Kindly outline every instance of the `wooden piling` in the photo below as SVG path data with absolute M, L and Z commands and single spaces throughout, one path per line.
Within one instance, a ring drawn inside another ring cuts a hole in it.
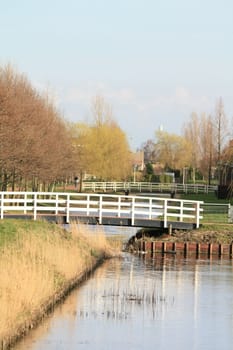
M 188 242 L 181 242 L 159 241 L 149 241 L 143 240 L 138 243 L 138 248 L 139 252 L 158 253 L 167 254 L 171 253 L 176 254 L 182 254 L 185 256 L 196 255 L 197 258 L 201 256 L 202 258 L 207 257 L 205 258 L 210 258 L 211 256 L 215 256 L 233 258 L 233 244 L 204 243 Z

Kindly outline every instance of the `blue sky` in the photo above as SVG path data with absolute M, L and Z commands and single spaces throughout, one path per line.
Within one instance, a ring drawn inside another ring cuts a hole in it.
M 54 98 L 59 109 L 67 120 L 82 121 L 90 117 L 91 102 L 94 96 L 101 94 L 112 107 L 114 117 L 120 126 L 126 133 L 133 148 L 139 147 L 144 141 L 154 137 L 155 131 L 162 125 L 164 130 L 180 135 L 184 121 L 188 121 L 192 112 L 214 113 L 216 101 L 221 95 L 229 120 L 233 115 L 233 0 L 72 0 L 0 0 L 1 5 L 0 18 L 0 41 L 1 45 L 0 64 L 10 63 L 20 72 L 25 73 L 34 86 L 40 89 L 49 91 Z

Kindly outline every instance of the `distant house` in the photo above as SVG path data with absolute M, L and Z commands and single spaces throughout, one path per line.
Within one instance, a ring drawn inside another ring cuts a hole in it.
M 154 163 L 152 164 L 155 176 L 156 175 L 160 175 L 164 173 L 164 165 L 159 162 Z

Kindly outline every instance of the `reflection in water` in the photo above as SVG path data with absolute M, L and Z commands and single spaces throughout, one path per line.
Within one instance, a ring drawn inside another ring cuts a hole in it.
M 145 274 L 144 268 L 145 268 L 144 264 L 140 264 L 136 263 L 138 258 L 135 259 L 130 257 L 129 261 L 126 257 L 124 261 L 115 259 L 106 263 L 102 268 L 98 270 L 94 278 L 89 283 L 84 297 L 85 299 L 80 310 L 80 317 L 99 319 L 126 320 L 133 319 L 136 314 L 141 312 L 148 316 L 150 314 L 153 320 L 158 311 L 161 303 L 166 304 L 173 304 L 174 300 L 174 297 L 168 298 L 160 293 L 157 287 L 156 280 L 153 275 Z
M 209 349 L 231 349 L 233 338 L 232 323 L 233 317 L 233 285 L 232 260 L 192 260 L 173 255 L 137 256 L 125 254 L 122 259 L 113 259 L 106 262 L 95 272 L 92 278 L 87 281 L 77 290 L 68 297 L 64 304 L 59 306 L 51 316 L 47 319 L 20 344 L 16 348 L 17 350 L 28 349 L 34 350 L 45 349 L 67 350 L 80 349 L 122 349 L 188 349 L 192 350 Z

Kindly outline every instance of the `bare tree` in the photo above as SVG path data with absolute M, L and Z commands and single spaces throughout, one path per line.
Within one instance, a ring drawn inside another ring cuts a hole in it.
M 198 115 L 196 113 L 192 113 L 191 116 L 190 120 L 184 125 L 184 136 L 187 141 L 191 144 L 191 161 L 190 165 L 192 168 L 192 175 L 193 181 L 195 184 L 196 177 L 195 179 L 196 170 L 199 166 L 200 162 L 200 129 L 201 129 Z
M 222 99 L 223 98 L 219 98 L 216 105 L 216 112 L 214 118 L 213 117 L 214 131 L 216 136 L 217 146 L 216 148 L 217 152 L 217 161 L 219 162 L 221 161 L 222 151 L 224 147 L 225 147 L 228 140 L 229 132 L 229 127 L 228 129 L 229 122 L 224 110 L 224 105 Z
M 230 133 L 229 130 L 229 122 L 224 110 L 224 106 L 222 98 L 219 98 L 216 104 L 216 111 L 214 117 L 213 116 L 214 134 L 216 142 L 216 161 L 217 175 L 219 182 L 220 180 L 220 175 L 221 169 L 223 165 L 222 163 L 223 161 L 223 151 L 226 145 L 229 140 Z
M 154 141 L 150 139 L 151 140 L 147 140 L 142 146 L 142 150 L 144 151 L 144 157 L 145 163 L 152 163 L 156 162 L 155 141 L 154 143 Z
M 200 168 L 202 173 L 208 180 L 208 184 L 211 184 L 212 171 L 216 164 L 216 147 L 214 133 L 213 121 L 211 116 L 206 116 L 206 114 L 202 114 L 201 119 L 200 140 L 200 149 L 201 153 Z

